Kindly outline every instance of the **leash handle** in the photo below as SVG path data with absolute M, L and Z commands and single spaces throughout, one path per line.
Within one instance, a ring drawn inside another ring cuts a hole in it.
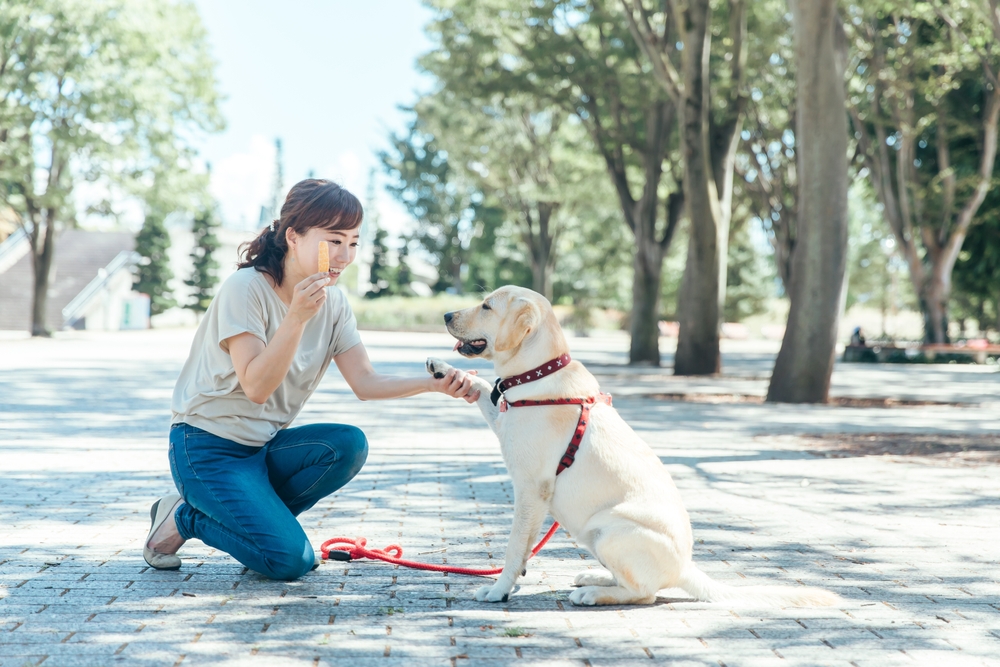
M 409 568 L 475 576 L 487 576 L 501 574 L 503 567 L 486 569 L 465 568 L 406 560 L 401 558 L 403 551 L 399 545 L 390 545 L 383 549 L 367 549 L 367 539 L 363 537 L 352 538 L 334 537 L 321 544 L 321 556 L 323 560 L 351 561 L 365 558 L 382 561 Z M 546 534 L 532 550 L 529 559 L 537 554 L 551 538 L 559 528 L 559 523 L 555 521 Z

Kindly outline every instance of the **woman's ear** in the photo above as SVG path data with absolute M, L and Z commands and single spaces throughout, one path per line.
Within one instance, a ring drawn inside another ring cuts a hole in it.
M 509 307 L 506 315 L 501 323 L 494 346 L 494 351 L 503 352 L 517 348 L 528 334 L 537 326 L 540 320 L 540 314 L 537 306 L 529 300 L 522 298 L 517 298 Z

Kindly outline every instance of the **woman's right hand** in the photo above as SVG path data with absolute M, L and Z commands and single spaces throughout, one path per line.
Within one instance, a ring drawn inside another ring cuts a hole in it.
M 292 299 L 287 316 L 294 318 L 303 324 L 313 317 L 319 310 L 327 298 L 325 287 L 330 284 L 330 276 L 326 273 L 317 273 L 306 278 L 295 286 Z

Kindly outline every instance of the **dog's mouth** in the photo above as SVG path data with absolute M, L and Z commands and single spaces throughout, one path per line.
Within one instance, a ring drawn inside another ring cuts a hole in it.
M 477 356 L 483 353 L 487 347 L 487 341 L 483 339 L 479 339 L 468 341 L 466 341 L 459 339 L 454 346 L 454 350 L 460 354 L 468 357 Z

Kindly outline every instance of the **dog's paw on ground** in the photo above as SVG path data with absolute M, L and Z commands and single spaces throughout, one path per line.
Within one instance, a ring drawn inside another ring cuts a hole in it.
M 425 363 L 425 365 L 427 372 L 437 379 L 443 378 L 452 367 L 445 362 L 437 358 L 432 357 L 428 357 Z
M 509 591 L 495 584 L 483 586 L 477 590 L 474 597 L 477 601 L 484 602 L 506 602 L 509 597 Z
M 613 575 L 609 572 L 599 571 L 588 571 L 582 572 L 575 577 L 573 585 L 581 587 L 588 586 L 612 586 L 617 585 Z
M 581 606 L 593 606 L 597 604 L 599 596 L 601 592 L 600 587 L 591 585 L 578 589 L 571 592 L 569 598 L 570 602 L 574 605 Z

